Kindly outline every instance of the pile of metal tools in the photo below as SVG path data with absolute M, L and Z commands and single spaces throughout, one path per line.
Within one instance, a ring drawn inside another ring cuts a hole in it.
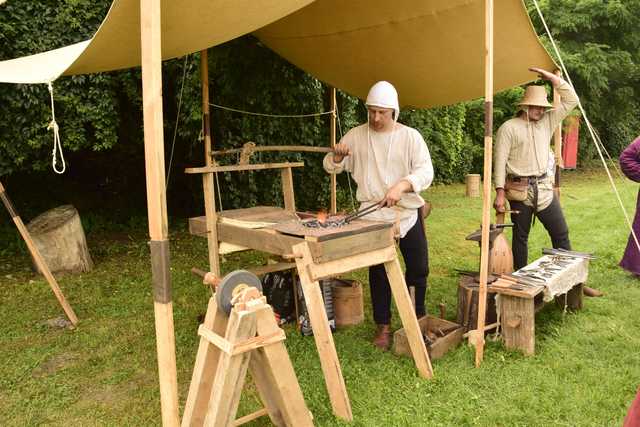
M 340 215 L 326 216 L 317 218 L 317 219 L 306 220 L 302 222 L 302 225 L 309 228 L 337 228 L 348 224 L 353 221 L 376 211 L 382 207 L 382 203 L 380 202 L 354 212 L 345 216 Z
M 510 275 L 503 275 L 502 278 L 508 281 L 513 281 L 519 286 L 538 286 L 545 285 L 556 275 L 580 259 L 593 259 L 597 258 L 593 254 L 562 249 L 543 249 L 542 253 L 549 256 L 544 260 L 539 262 L 532 266 L 523 267 Z

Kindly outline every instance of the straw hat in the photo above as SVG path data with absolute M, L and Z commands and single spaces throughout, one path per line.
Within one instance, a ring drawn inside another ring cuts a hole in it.
M 365 102 L 366 106 L 371 106 L 385 108 L 389 108 L 394 110 L 396 120 L 399 114 L 399 104 L 397 91 L 393 85 L 386 81 L 379 81 L 371 87 Z
M 521 101 L 516 105 L 523 106 L 533 106 L 546 107 L 548 108 L 553 106 L 548 102 L 546 88 L 543 86 L 531 85 L 525 88 L 525 92 Z

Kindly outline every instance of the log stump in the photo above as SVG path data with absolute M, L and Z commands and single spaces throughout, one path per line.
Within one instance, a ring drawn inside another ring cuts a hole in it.
M 93 269 L 93 263 L 88 250 L 85 234 L 77 210 L 71 205 L 64 205 L 48 211 L 38 216 L 26 226 L 34 243 L 52 272 L 66 271 L 71 272 L 87 272 Z M 33 268 L 42 274 L 36 263 Z
M 473 277 L 463 275 L 460 279 L 458 291 L 457 323 L 463 326 L 464 333 L 477 328 L 479 286 Z M 487 291 L 487 296 L 485 318 L 485 325 L 494 324 L 497 320 L 497 315 L 495 301 L 495 293 Z

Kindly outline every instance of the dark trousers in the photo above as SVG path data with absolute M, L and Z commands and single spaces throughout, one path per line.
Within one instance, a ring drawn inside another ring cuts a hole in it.
M 512 251 L 514 262 L 514 269 L 520 269 L 528 264 L 528 238 L 532 222 L 532 218 L 534 214 L 544 226 L 548 233 L 552 242 L 553 248 L 559 248 L 571 250 L 571 246 L 569 238 L 569 231 L 558 199 L 554 196 L 552 203 L 546 208 L 539 212 L 534 212 L 534 208 L 526 205 L 522 202 L 513 201 L 509 201 L 511 210 L 518 210 L 518 214 L 511 213 L 511 220 L 513 224 Z
M 425 300 L 427 284 L 428 268 L 428 248 L 423 219 L 419 214 L 416 223 L 398 243 L 405 262 L 406 269 L 405 278 L 407 286 L 415 286 L 415 306 L 416 314 L 419 318 L 425 315 Z M 376 324 L 390 324 L 391 316 L 391 289 L 383 263 L 369 268 L 369 280 L 374 320 Z

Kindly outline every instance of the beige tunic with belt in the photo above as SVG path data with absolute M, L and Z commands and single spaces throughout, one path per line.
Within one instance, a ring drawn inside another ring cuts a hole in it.
M 434 172 L 428 148 L 420 133 L 415 129 L 396 123 L 393 131 L 380 133 L 373 130 L 366 124 L 351 129 L 340 141 L 349 147 L 351 154 L 338 163 L 333 162 L 333 152 L 326 155 L 323 162 L 326 171 L 333 174 L 340 173 L 345 170 L 351 173 L 357 184 L 356 198 L 361 203 L 360 209 L 379 202 L 384 198 L 389 189 L 401 180 L 406 180 L 411 183 L 413 192 L 404 193 L 397 205 L 392 208 L 383 208 L 367 216 L 367 219 L 399 223 L 400 236 L 404 237 L 408 231 L 417 222 L 417 209 L 425 204 L 419 193 L 429 187 L 433 180 Z
M 545 112 L 541 119 L 535 122 L 528 121 L 527 116 L 513 118 L 504 123 L 498 130 L 496 137 L 494 163 L 494 180 L 496 188 L 504 188 L 506 176 L 510 175 L 522 177 L 539 176 L 546 173 L 553 158 L 550 152 L 550 142 L 554 131 L 561 122 L 578 103 L 577 95 L 568 83 L 564 82 L 557 88 L 560 98 L 560 104 Z M 549 206 L 553 198 L 553 176 L 552 171 L 538 183 L 538 205 L 536 210 L 540 211 Z M 533 192 L 530 185 L 527 199 L 523 202 L 529 206 L 533 206 Z

